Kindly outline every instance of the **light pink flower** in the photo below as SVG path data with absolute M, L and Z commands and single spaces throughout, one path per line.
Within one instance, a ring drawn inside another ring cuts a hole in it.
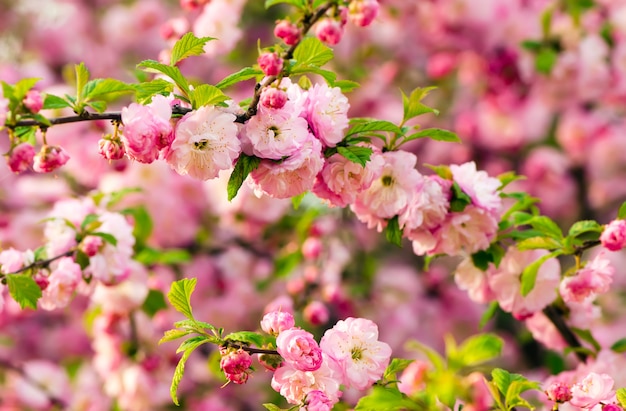
M 306 305 L 303 311 L 303 316 L 306 321 L 313 325 L 317 326 L 325 324 L 328 322 L 330 314 L 328 309 L 326 305 L 320 301 L 315 300 Z
M 42 297 L 39 302 L 40 307 L 45 310 L 52 310 L 65 307 L 69 304 L 76 288 L 82 280 L 82 271 L 80 266 L 74 262 L 73 258 L 67 257 L 62 257 L 58 262 L 48 278 L 48 285 L 42 293 Z
M 124 216 L 118 213 L 108 212 L 103 212 L 98 219 L 102 224 L 97 231 L 112 235 L 116 240 L 116 245 L 106 242 L 96 255 L 90 258 L 90 263 L 86 270 L 89 273 L 95 278 L 107 284 L 114 284 L 128 277 L 131 272 L 130 266 L 133 253 L 133 248 L 135 241 L 133 234 L 133 228 L 128 222 Z
M 412 239 L 411 231 L 417 229 L 432 229 L 437 227 L 442 224 L 448 214 L 449 202 L 449 187 L 447 187 L 447 180 L 426 176 L 421 179 L 420 183 L 415 192 L 404 213 L 399 216 L 399 224 L 404 230 L 406 236 L 410 239 Z
M 347 98 L 342 94 L 341 90 L 337 87 L 330 88 L 326 83 L 321 84 L 316 84 L 308 90 L 305 106 L 305 115 L 314 135 L 323 142 L 324 146 L 333 147 L 338 143 L 342 141 L 344 136 L 343 132 L 348 127 L 349 123 L 347 114 L 350 106 Z
M 382 227 L 381 220 L 391 218 L 404 212 L 410 203 L 415 192 L 421 181 L 422 177 L 415 168 L 417 159 L 414 154 L 404 151 L 394 151 L 381 154 L 385 162 L 380 176 L 373 181 L 369 188 L 358 195 L 356 201 L 350 206 L 360 220 L 367 223 L 369 228 L 377 226 L 381 231 Z
M 560 284 L 559 291 L 565 302 L 575 302 L 580 303 L 594 298 L 597 294 L 606 293 L 609 289 L 611 283 L 612 283 L 615 270 L 610 261 L 605 257 L 603 253 L 600 253 L 583 268 L 576 272 L 575 276 L 566 277 Z
M 286 330 L 293 328 L 295 324 L 294 316 L 291 313 L 283 311 L 272 311 L 267 313 L 266 313 L 261 321 L 261 329 L 268 334 L 277 335 Z
M 553 258 L 549 259 L 539 268 L 533 289 L 526 297 L 521 295 L 521 275 L 525 267 L 547 253 L 543 250 L 521 251 L 514 247 L 509 247 L 499 266 L 489 277 L 489 285 L 503 310 L 512 313 L 517 319 L 523 319 L 541 310 L 556 298 L 556 292 L 560 279 L 560 265 L 557 259 Z
M 14 394 L 16 395 L 22 405 L 28 408 L 41 409 L 48 409 L 54 407 L 51 398 L 56 398 L 64 400 L 69 399 L 71 393 L 68 376 L 64 368 L 51 362 L 44 360 L 31 360 L 24 363 L 21 367 L 23 375 L 17 378 L 13 385 Z
M 66 151 L 61 147 L 44 145 L 39 152 L 35 155 L 33 163 L 33 171 L 40 173 L 47 173 L 51 172 L 67 163 L 70 158 Z
M 26 264 L 30 264 L 27 261 L 27 255 L 24 253 L 11 247 L 0 252 L 0 273 L 6 274 L 15 272 L 20 269 Z
M 530 317 L 524 320 L 527 328 L 531 333 L 534 339 L 544 345 L 548 348 L 553 350 L 560 351 L 564 349 L 568 346 L 556 327 L 547 317 L 543 312 L 536 312 Z
M 423 390 L 425 386 L 425 382 L 426 374 L 430 366 L 425 361 L 415 360 L 409 364 L 409 365 L 402 373 L 399 379 L 398 386 L 399 391 L 409 396 L 416 394 L 418 392 Z
M 571 397 L 570 403 L 575 406 L 590 409 L 602 401 L 607 401 L 611 399 L 615 393 L 613 390 L 614 380 L 607 374 L 598 374 L 594 372 L 591 372 L 580 382 L 573 385 L 571 389 L 572 399 Z
M 323 360 L 321 365 L 316 371 L 303 371 L 295 369 L 292 365 L 286 364 L 276 370 L 272 379 L 271 385 L 274 390 L 278 392 L 291 404 L 301 404 L 309 392 L 316 390 L 322 391 L 333 404 L 336 403 L 341 395 L 340 386 L 342 382 L 342 373 L 334 359 L 323 353 Z
M 485 171 L 477 171 L 476 165 L 473 161 L 460 165 L 451 165 L 450 169 L 452 173 L 454 181 L 458 183 L 463 192 L 470 196 L 473 204 L 489 211 L 496 212 L 500 209 L 502 201 L 497 190 L 502 184 L 497 178 L 490 177 Z
M 454 276 L 455 282 L 460 289 L 467 291 L 469 296 L 472 301 L 482 304 L 489 302 L 495 299 L 494 293 L 489 286 L 488 273 L 493 271 L 495 267 L 489 266 L 487 273 L 473 265 L 472 259 L 468 257 L 461 262 L 456 268 Z
M 326 331 L 320 343 L 322 350 L 331 357 L 336 360 L 343 372 L 343 383 L 347 386 L 362 390 L 366 389 L 374 382 L 381 378 L 390 360 L 391 350 L 389 345 L 378 340 L 378 326 L 369 319 L 349 317 L 345 320 L 341 320 L 331 329 Z
M 232 168 L 233 163 L 240 153 L 240 143 L 237 137 L 237 126 L 234 122 L 236 116 L 214 106 L 206 106 L 187 114 L 178 122 L 175 132 L 175 138 L 166 156 L 166 162 L 181 175 L 189 175 L 198 179 L 205 180 L 216 178 L 221 170 L 227 170 Z
M 300 410 L 313 411 L 331 411 L 334 404 L 323 391 L 317 390 L 313 390 L 308 392 L 305 398 L 304 403 Z
M 218 41 L 210 41 L 205 45 L 204 49 L 206 57 L 213 57 L 226 54 L 233 50 L 242 36 L 242 30 L 237 26 L 240 22 L 244 1 L 240 0 L 212 0 L 208 2 L 205 0 L 201 0 L 205 5 L 202 11 L 193 24 L 192 30 L 195 35 L 199 37 L 209 36 L 220 40 Z
M 384 162 L 383 157 L 377 153 L 373 153 L 364 167 L 347 159 L 343 156 L 339 154 L 335 154 L 327 159 L 321 172 L 318 176 L 312 191 L 319 197 L 329 201 L 333 206 L 344 207 L 354 202 L 358 194 L 370 187 L 374 179 L 378 177 L 382 170 Z
M 626 220 L 616 219 L 607 224 L 604 229 L 600 237 L 601 245 L 611 251 L 616 251 L 620 250 L 626 246 Z
M 268 195 L 275 198 L 287 198 L 299 195 L 311 189 L 315 183 L 315 178 L 323 166 L 324 160 L 321 151 L 321 143 L 310 134 L 308 138 L 304 143 L 300 150 L 285 160 L 279 163 L 268 160 L 263 160 L 257 169 L 250 174 L 251 179 L 255 188 Z
M 161 150 L 169 146 L 173 140 L 172 127 L 170 123 L 171 113 L 171 108 L 166 98 L 162 96 L 155 96 L 149 105 L 144 105 L 133 103 L 122 109 L 122 114 L 123 132 L 121 139 L 126 153 L 130 159 L 143 163 L 151 163 L 157 159 Z
M 126 153 L 123 143 L 120 139 L 103 138 L 98 141 L 98 145 L 99 153 L 104 159 L 111 160 L 119 160 L 123 158 Z
M 277 350 L 286 362 L 296 369 L 302 371 L 314 371 L 320 368 L 322 361 L 322 351 L 311 333 L 298 328 L 292 328 L 279 333 L 276 339 Z
M 44 229 L 44 235 L 46 239 L 46 252 L 49 257 L 53 257 L 64 253 L 68 251 L 76 245 L 76 228 L 79 227 L 87 215 L 96 213 L 97 210 L 91 198 L 83 199 L 67 199 L 56 202 L 50 214 Z
M 301 149 L 307 140 L 309 135 L 308 126 L 306 120 L 297 116 L 294 106 L 289 104 L 280 109 L 270 109 L 264 106 L 259 107 L 257 114 L 249 120 L 243 129 L 243 137 L 246 147 L 249 143 L 253 155 L 263 158 L 278 160 L 294 154 Z

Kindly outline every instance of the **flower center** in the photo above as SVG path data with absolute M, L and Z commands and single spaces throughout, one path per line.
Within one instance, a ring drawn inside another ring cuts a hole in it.
M 194 144 L 194 148 L 198 150 L 203 150 L 207 148 L 208 146 L 208 140 L 204 139 L 193 143 Z
M 382 184 L 385 186 L 390 186 L 394 183 L 394 179 L 390 176 L 383 176 L 382 179 Z
M 268 131 L 272 132 L 275 139 L 279 138 L 280 134 L 280 129 L 276 126 L 270 126 L 268 129 Z
M 354 347 L 351 351 L 351 356 L 353 360 L 357 361 L 361 359 L 363 355 L 363 351 L 362 348 L 358 347 Z

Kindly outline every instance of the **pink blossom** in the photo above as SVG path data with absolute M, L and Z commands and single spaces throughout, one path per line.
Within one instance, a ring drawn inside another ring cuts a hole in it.
M 279 74 L 283 67 L 283 60 L 279 57 L 277 53 L 266 52 L 261 54 L 256 61 L 261 69 L 266 76 L 275 76 Z
M 337 86 L 332 88 L 325 83 L 321 84 L 316 84 L 308 90 L 307 99 L 305 105 L 305 111 L 307 120 L 315 136 L 323 142 L 324 146 L 333 147 L 338 143 L 342 141 L 344 136 L 343 132 L 348 127 L 349 123 L 347 114 L 350 106 L 348 100 Z
M 448 181 L 428 176 L 422 178 L 406 210 L 399 217 L 399 223 L 408 238 L 412 239 L 412 230 L 419 229 L 432 229 L 437 227 L 444 222 L 448 214 L 449 202 L 449 192 Z
M 91 302 L 101 308 L 103 313 L 126 316 L 134 310 L 141 308 L 150 290 L 148 286 L 148 272 L 146 267 L 134 260 L 130 260 L 127 264 L 123 281 L 116 279 L 117 283 L 97 282 L 91 295 Z
M 166 162 L 181 175 L 189 175 L 198 179 L 205 180 L 216 178 L 220 170 L 227 170 L 231 168 L 234 161 L 240 154 L 240 143 L 237 137 L 237 126 L 234 122 L 235 115 L 213 106 L 206 106 L 187 114 L 178 122 L 175 132 L 175 138 L 166 156 Z
M 574 276 L 566 277 L 560 284 L 559 291 L 565 302 L 575 302 L 580 303 L 589 299 L 593 299 L 595 295 L 607 292 L 613 280 L 615 269 L 603 253 L 600 253 L 583 268 L 577 271 Z
M 116 238 L 116 245 L 106 242 L 97 254 L 90 258 L 90 263 L 86 270 L 89 273 L 95 278 L 107 284 L 114 284 L 124 279 L 130 275 L 130 270 L 131 258 L 134 252 L 133 248 L 135 241 L 133 234 L 133 227 L 129 224 L 124 216 L 118 213 L 108 212 L 103 212 L 98 219 L 101 223 L 98 232 L 109 234 Z
M 358 26 L 365 27 L 371 24 L 378 14 L 380 6 L 377 0 L 359 0 L 351 2 L 349 7 L 350 15 L 351 20 Z
M 373 181 L 379 176 L 382 171 L 384 160 L 382 156 L 377 153 L 373 153 L 364 167 L 356 163 L 351 161 L 339 154 L 335 154 L 326 159 L 323 169 L 317 177 L 312 191 L 319 197 L 329 201 L 333 206 L 344 207 L 354 202 L 358 194 L 369 188 Z
M 273 376 L 271 384 L 272 388 L 279 393 L 291 404 L 301 404 L 309 392 L 316 390 L 322 391 L 332 403 L 336 403 L 341 395 L 340 386 L 342 382 L 341 371 L 334 359 L 323 353 L 323 360 L 320 367 L 314 371 L 302 371 L 295 368 L 291 364 L 286 364 L 276 370 Z
M 306 321 L 311 324 L 315 326 L 319 326 L 327 323 L 329 319 L 329 311 L 326 305 L 320 301 L 315 300 L 306 305 L 303 311 L 303 316 Z
M 82 240 L 80 244 L 79 249 L 83 252 L 89 257 L 92 257 L 97 254 L 104 242 L 103 238 L 98 236 L 88 235 Z
M 555 381 L 549 385 L 545 392 L 549 400 L 555 402 L 559 403 L 563 403 L 569 401 L 572 397 L 572 392 L 569 385 L 561 381 Z
M 305 119 L 298 117 L 292 105 L 287 105 L 280 109 L 269 109 L 263 106 L 260 107 L 256 115 L 249 120 L 243 129 L 243 138 L 246 143 L 251 145 L 251 154 L 262 158 L 279 160 L 284 157 L 293 155 L 300 150 L 309 137 L 308 125 Z
M 155 96 L 151 104 L 144 105 L 133 103 L 129 106 L 122 109 L 122 114 L 123 132 L 121 139 L 126 153 L 130 159 L 143 163 L 151 163 L 157 159 L 161 150 L 167 147 L 171 144 L 173 136 L 170 122 L 171 112 L 171 108 L 166 98 L 162 96 Z
M 121 140 L 119 139 L 108 138 L 104 137 L 98 141 L 98 145 L 99 153 L 104 159 L 111 160 L 119 160 L 123 158 L 126 153 L 124 146 Z
M 70 158 L 66 151 L 62 148 L 58 146 L 52 146 L 44 145 L 39 152 L 35 155 L 33 165 L 33 170 L 39 173 L 47 173 L 51 172 L 67 163 Z
M 280 89 L 272 87 L 268 87 L 262 90 L 260 101 L 263 106 L 268 108 L 279 109 L 284 107 L 288 99 L 287 93 Z
M 315 34 L 319 40 L 327 44 L 331 45 L 335 45 L 339 43 L 343 34 L 343 28 L 340 22 L 329 18 L 325 18 L 316 23 Z
M 196 36 L 201 37 L 209 36 L 220 40 L 206 43 L 204 49 L 206 57 L 213 57 L 226 54 L 233 50 L 242 36 L 242 31 L 238 26 L 245 1 L 241 0 L 201 0 L 205 4 L 202 11 L 193 24 L 192 31 Z
M 525 324 L 535 340 L 541 343 L 550 349 L 560 351 L 564 349 L 568 346 L 556 327 L 543 312 L 536 312 L 530 317 L 525 320 Z
M 315 183 L 315 178 L 323 166 L 324 159 L 321 152 L 322 148 L 319 141 L 309 134 L 308 138 L 303 144 L 302 148 L 297 152 L 285 160 L 279 163 L 268 160 L 264 160 L 260 163 L 259 167 L 250 174 L 254 187 L 264 193 L 275 198 L 287 198 L 299 195 L 311 189 Z
M 369 319 L 349 317 L 345 320 L 340 320 L 333 328 L 326 331 L 320 343 L 322 350 L 331 357 L 336 360 L 343 372 L 343 383 L 347 386 L 363 390 L 382 377 L 382 375 L 390 361 L 391 347 L 387 344 L 378 340 L 378 326 Z
M 301 249 L 304 258 L 308 260 L 313 260 L 318 259 L 323 249 L 323 245 L 321 241 L 318 237 L 308 237 L 303 243 Z
M 438 79 L 446 76 L 456 67 L 458 58 L 456 53 L 444 52 L 439 52 L 431 55 L 428 60 L 426 69 L 429 77 L 432 79 Z
M 24 106 L 32 113 L 38 113 L 43 107 L 43 100 L 42 96 L 40 92 L 36 90 L 29 90 L 26 94 L 23 101 Z
M 487 303 L 495 299 L 494 293 L 489 286 L 488 273 L 493 271 L 495 267 L 489 266 L 487 273 L 473 265 L 472 259 L 468 257 L 461 262 L 456 268 L 454 275 L 455 282 L 460 289 L 467 291 L 471 300 L 480 304 Z
M 302 371 L 314 371 L 320 368 L 322 361 L 322 351 L 311 333 L 298 328 L 292 328 L 279 333 L 276 339 L 277 350 L 286 362 L 296 369 Z
M 381 154 L 385 162 L 381 173 L 372 183 L 369 188 L 358 195 L 356 201 L 350 206 L 361 221 L 367 222 L 369 228 L 376 226 L 382 229 L 382 220 L 392 218 L 403 213 L 409 205 L 422 177 L 415 168 L 417 159 L 414 154 L 404 151 L 392 151 Z
M 426 376 L 429 366 L 425 361 L 415 360 L 409 364 L 409 365 L 402 373 L 399 379 L 398 390 L 406 395 L 411 396 L 424 389 L 425 386 Z
M 0 252 L 0 273 L 6 274 L 13 273 L 19 270 L 26 265 L 31 263 L 33 261 L 28 261 L 31 253 L 24 253 L 20 251 L 13 248 L 8 248 Z
M 604 229 L 600 237 L 601 245 L 611 251 L 616 251 L 620 250 L 626 246 L 626 220 L 616 219 L 607 224 Z
M 331 411 L 334 404 L 323 391 L 317 390 L 313 390 L 308 392 L 305 398 L 303 405 L 299 410 L 314 411 Z
M 31 360 L 24 363 L 21 367 L 23 374 L 14 382 L 13 387 L 14 393 L 25 407 L 37 409 L 48 409 L 54 407 L 51 398 L 55 398 L 65 400 L 70 397 L 70 390 L 69 379 L 64 368 L 51 362 L 44 360 Z
M 244 350 L 240 349 L 235 351 L 230 351 L 222 355 L 220 362 L 220 367 L 229 380 L 237 384 L 242 384 L 246 382 L 248 378 L 248 370 L 252 363 L 252 359 L 249 353 Z
M 58 262 L 48 278 L 48 285 L 42 293 L 42 297 L 39 301 L 39 306 L 45 310 L 52 310 L 65 307 L 69 304 L 78 284 L 82 281 L 82 271 L 80 266 L 74 262 L 73 258 L 67 257 L 62 257 Z
M 261 322 L 261 329 L 268 334 L 277 335 L 286 330 L 293 328 L 295 324 L 294 316 L 291 313 L 283 311 L 271 311 L 265 314 Z
M 162 37 L 166 40 L 176 40 L 182 37 L 185 33 L 189 31 L 189 22 L 186 18 L 182 17 L 175 18 L 171 18 L 161 25 L 160 29 L 160 33 Z
M 497 190 L 502 185 L 498 179 L 490 177 L 485 171 L 477 171 L 476 165 L 473 161 L 460 165 L 451 165 L 450 168 L 455 182 L 457 182 L 464 193 L 470 196 L 473 204 L 489 211 L 496 212 L 500 209 L 502 202 Z
M 524 268 L 534 261 L 548 253 L 542 250 L 521 251 L 514 247 L 509 247 L 499 266 L 489 277 L 489 285 L 503 310 L 511 313 L 518 319 L 526 318 L 553 302 L 556 297 L 556 289 L 560 280 L 560 265 L 557 259 L 553 258 L 549 259 L 542 264 L 538 271 L 534 286 L 530 293 L 524 297 L 521 293 L 521 282 L 520 278 Z
M 291 46 L 296 44 L 299 40 L 301 35 L 299 28 L 294 24 L 286 20 L 281 20 L 283 21 L 279 21 L 274 29 L 274 35 L 279 38 L 283 40 L 286 44 Z
M 590 372 L 581 382 L 574 384 L 571 388 L 571 393 L 572 397 L 570 403 L 575 406 L 589 409 L 601 402 L 610 400 L 614 396 L 615 392 L 613 390 L 614 381 L 612 377 L 607 374 L 598 374 L 594 372 Z

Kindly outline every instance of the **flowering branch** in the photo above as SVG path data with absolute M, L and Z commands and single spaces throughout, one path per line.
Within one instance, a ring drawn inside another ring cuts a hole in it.
M 0 273 L 0 277 L 13 274 L 18 274 L 29 270 L 35 268 L 45 268 L 55 261 L 61 258 L 65 257 L 69 257 L 73 255 L 77 250 L 73 249 L 61 254 L 48 259 L 36 261 L 13 272 L 8 273 L 4 274 Z
M 277 350 L 263 349 L 251 347 L 237 343 L 226 340 L 222 346 L 235 348 L 236 349 L 240 349 L 245 351 L 251 354 L 263 354 L 276 355 L 280 355 Z

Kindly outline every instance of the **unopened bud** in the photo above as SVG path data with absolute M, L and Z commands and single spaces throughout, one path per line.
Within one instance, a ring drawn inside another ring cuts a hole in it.
M 68 154 L 61 147 L 44 145 L 34 158 L 33 170 L 39 173 L 46 173 L 51 172 L 67 163 L 70 158 Z
M 299 28 L 294 24 L 285 20 L 281 20 L 276 26 L 274 30 L 274 35 L 279 38 L 283 40 L 287 45 L 295 45 L 300 38 L 301 34 Z
M 20 143 L 11 150 L 8 156 L 7 160 L 7 164 L 13 173 L 20 173 L 25 171 L 33 166 L 35 151 L 34 147 L 30 144 L 26 143 Z
M 39 112 L 43 107 L 43 100 L 42 96 L 40 92 L 36 90 L 29 90 L 26 94 L 23 100 L 24 105 L 30 112 L 35 114 Z

